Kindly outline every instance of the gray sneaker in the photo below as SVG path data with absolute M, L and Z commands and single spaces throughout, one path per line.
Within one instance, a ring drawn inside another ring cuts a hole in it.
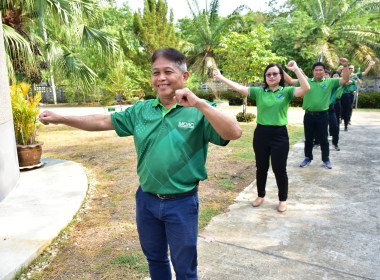
M 304 161 L 302 163 L 301 161 L 300 167 L 306 167 L 311 164 L 311 160 L 312 161 L 309 157 L 305 157 Z
M 332 165 L 330 161 L 326 161 L 325 160 L 324 165 L 327 169 L 332 169 Z

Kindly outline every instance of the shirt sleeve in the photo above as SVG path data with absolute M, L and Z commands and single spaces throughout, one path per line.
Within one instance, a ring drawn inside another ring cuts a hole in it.
M 286 92 L 285 90 L 287 100 L 290 102 L 290 101 L 296 97 L 294 95 L 295 87 L 285 87 Z
M 340 87 L 340 82 L 341 78 L 328 78 L 329 81 L 332 85 L 334 90 L 335 87 L 336 88 Z
M 205 125 L 205 134 L 207 137 L 208 142 L 210 142 L 216 145 L 222 146 L 226 146 L 229 142 L 229 140 L 225 140 L 218 134 L 214 128 L 207 119 L 208 118 L 204 117 Z M 216 107 L 216 103 L 215 102 L 211 102 L 205 101 L 211 105 L 211 106 Z
M 258 87 L 249 87 L 249 97 L 252 99 L 256 100 L 258 92 L 260 91 L 260 88 Z
M 125 110 L 121 112 L 118 112 L 111 114 L 111 118 L 113 125 L 114 128 L 116 132 L 120 137 L 129 136 L 134 134 L 135 118 L 135 106 L 140 102 L 136 102 L 134 106 L 130 107 L 129 107 Z

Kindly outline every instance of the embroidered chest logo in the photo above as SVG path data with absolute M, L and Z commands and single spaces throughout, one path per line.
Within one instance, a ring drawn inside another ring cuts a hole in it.
M 194 123 L 192 122 L 182 122 L 180 121 L 178 125 L 178 127 L 186 128 L 190 128 L 193 129 L 194 127 Z
M 282 94 L 278 96 L 277 99 L 281 100 L 284 99 L 284 94 Z
M 328 86 L 324 85 L 321 85 L 323 86 L 320 88 L 324 89 Z

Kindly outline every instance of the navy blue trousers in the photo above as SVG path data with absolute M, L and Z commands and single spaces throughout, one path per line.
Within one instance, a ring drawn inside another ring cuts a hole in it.
M 199 207 L 198 194 L 170 199 L 161 199 L 149 193 L 144 193 L 140 186 L 136 193 L 136 214 L 137 228 L 142 249 L 148 261 L 150 275 L 152 280 L 171 280 L 172 278 L 168 254 L 168 246 L 170 249 L 170 257 L 178 280 L 197 280 L 197 244 Z

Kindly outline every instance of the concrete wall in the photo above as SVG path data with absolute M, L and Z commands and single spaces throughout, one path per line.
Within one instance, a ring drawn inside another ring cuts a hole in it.
M 7 194 L 17 185 L 20 173 L 19 170 L 16 145 L 15 138 L 11 105 L 9 88 L 8 75 L 6 65 L 5 53 L 2 28 L 0 26 L 0 201 L 4 199 Z M 1 21 L 1 13 L 0 15 L 0 23 Z

